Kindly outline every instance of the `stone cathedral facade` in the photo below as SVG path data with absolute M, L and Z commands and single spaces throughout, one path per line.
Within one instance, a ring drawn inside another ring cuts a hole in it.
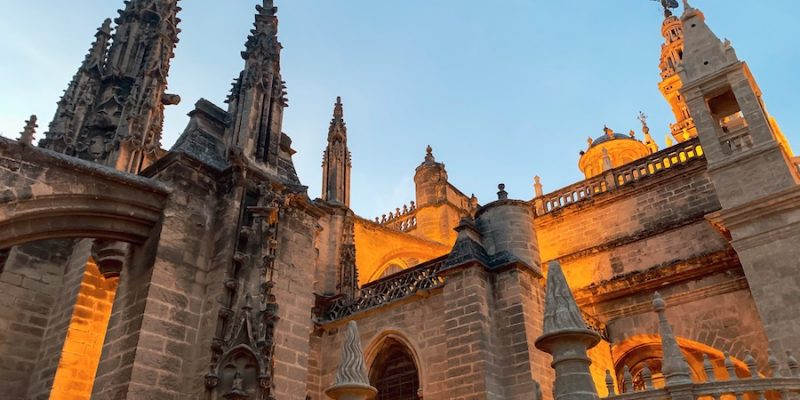
M 36 146 L 37 118 L 28 120 L 19 140 L 0 139 L 0 396 L 7 399 L 235 399 L 323 400 L 336 379 L 344 340 L 348 363 L 361 366 L 356 349 L 363 345 L 363 375 L 381 400 L 510 399 L 598 398 L 558 396 L 569 376 L 561 376 L 551 329 L 561 318 L 591 334 L 589 373 L 599 395 L 669 385 L 675 374 L 670 360 L 682 354 L 687 366 L 680 375 L 698 381 L 709 378 L 709 365 L 744 375 L 770 372 L 773 355 L 800 348 L 800 164 L 763 102 L 756 78 L 732 47 L 709 28 L 702 12 L 685 2 L 682 16 L 673 15 L 665 1 L 660 89 L 675 115 L 666 148 L 659 149 L 643 114 L 641 132 L 617 133 L 609 126 L 581 152 L 579 166 L 586 179 L 548 193 L 536 176 L 533 199 L 510 199 L 501 184 L 496 199 L 478 199 L 449 183 L 446 167 L 427 147 L 415 172 L 415 200 L 376 218 L 363 218 L 350 209 L 350 155 L 343 99 L 336 100 L 324 151 L 322 193 L 309 193 L 294 170 L 292 142 L 281 125 L 288 98 L 281 72 L 277 9 L 271 0 L 257 6 L 254 25 L 241 53 L 244 64 L 223 106 L 199 98 L 183 133 L 170 150 L 161 148 L 163 109 L 182 100 L 166 92 L 170 63 L 180 33 L 178 0 L 129 0 L 113 21 L 106 19 Z M 548 313 L 546 302 L 568 301 L 563 315 Z M 650 305 L 655 291 L 659 292 L 656 318 Z M 675 346 L 661 347 L 666 334 Z

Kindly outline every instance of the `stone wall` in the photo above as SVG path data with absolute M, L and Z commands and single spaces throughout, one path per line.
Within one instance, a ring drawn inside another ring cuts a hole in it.
M 37 382 L 41 371 L 35 368 L 41 345 L 47 329 L 51 311 L 60 293 L 66 260 L 71 252 L 71 242 L 46 241 L 16 247 L 12 249 L 4 267 L 0 272 L 0 352 L 0 393 L 10 399 L 24 398 L 31 381 Z
M 527 267 L 517 265 L 501 271 L 490 271 L 479 264 L 474 263 L 445 272 L 445 287 L 351 316 L 358 324 L 368 368 L 371 368 L 383 345 L 389 339 L 404 344 L 416 360 L 423 397 L 427 400 L 480 399 L 533 399 L 538 389 L 546 399 L 552 399 L 550 387 L 554 374 L 549 366 L 550 356 L 535 349 L 532 344 L 542 329 L 543 296 L 540 278 Z M 311 399 L 326 399 L 322 391 L 331 385 L 339 360 L 339 352 L 330 349 L 340 349 L 345 319 L 322 325 L 312 337 L 309 383 Z M 537 381 L 543 385 L 537 388 Z
M 43 341 L 37 359 L 34 376 L 31 380 L 28 392 L 28 397 L 34 399 L 48 399 L 53 386 L 56 373 L 62 357 L 62 353 L 80 289 L 85 270 L 91 252 L 92 240 L 84 239 L 76 243 L 69 258 L 65 264 L 60 287 L 56 293 L 54 305 L 51 309 Z
M 357 322 L 368 370 L 380 350 L 382 342 L 387 338 L 392 338 L 408 345 L 418 364 L 423 395 L 425 399 L 449 399 L 448 388 L 445 384 L 447 365 L 447 340 L 445 322 L 444 299 L 440 292 L 433 292 L 430 297 L 418 298 L 399 302 L 361 314 L 356 315 L 352 318 Z M 314 340 L 316 350 L 310 354 L 320 358 L 310 361 L 310 364 L 319 365 L 313 370 L 319 373 L 319 377 L 310 377 L 309 380 L 320 383 L 309 387 L 311 400 L 327 400 L 323 391 L 332 384 L 339 361 L 344 329 L 346 321 L 338 321 L 334 324 L 323 325 Z
M 718 210 L 720 206 L 710 179 L 706 173 L 704 163 L 695 163 L 685 168 L 676 167 L 644 180 L 621 187 L 615 191 L 556 211 L 536 219 L 536 228 L 543 263 L 555 259 L 560 260 L 567 278 L 573 288 L 579 288 L 620 275 L 679 260 L 684 260 L 729 248 L 728 241 L 704 219 L 705 215 Z

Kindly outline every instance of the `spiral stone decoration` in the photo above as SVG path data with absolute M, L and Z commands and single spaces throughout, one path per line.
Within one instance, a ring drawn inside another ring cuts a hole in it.
M 335 379 L 335 385 L 350 385 L 354 384 L 363 385 L 369 385 L 369 380 L 367 374 L 360 340 L 357 325 L 355 321 L 350 321 L 347 325 L 343 347 L 341 361 Z

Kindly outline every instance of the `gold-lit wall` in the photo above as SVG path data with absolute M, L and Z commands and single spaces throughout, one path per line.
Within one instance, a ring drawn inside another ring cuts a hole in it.
M 356 250 L 356 264 L 359 270 L 359 284 L 361 285 L 381 277 L 385 270 L 392 265 L 398 265 L 403 268 L 411 267 L 422 262 L 444 255 L 450 251 L 450 246 L 417 237 L 362 219 L 356 219 L 354 226 Z
M 107 279 L 103 277 L 94 261 L 90 259 L 87 263 L 70 323 L 50 396 L 54 400 L 88 400 L 91 396 L 96 371 L 99 362 L 119 278 L 113 278 Z

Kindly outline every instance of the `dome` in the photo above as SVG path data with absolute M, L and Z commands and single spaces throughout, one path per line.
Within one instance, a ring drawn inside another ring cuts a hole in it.
M 638 141 L 632 136 L 619 133 L 612 133 L 611 135 L 605 134 L 592 141 L 590 148 L 598 145 L 602 143 L 608 142 L 616 139 L 631 140 Z
M 581 156 L 579 162 L 579 167 L 587 179 L 599 175 L 604 171 L 612 168 L 616 168 L 651 154 L 651 151 L 648 146 L 635 138 L 632 133 L 628 134 L 615 133 L 612 129 L 605 127 L 603 135 L 592 141 L 591 137 L 588 141 L 589 145 L 587 150 L 581 152 Z

